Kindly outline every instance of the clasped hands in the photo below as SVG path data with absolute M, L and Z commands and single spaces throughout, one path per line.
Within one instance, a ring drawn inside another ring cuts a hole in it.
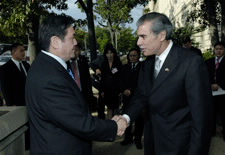
M 128 126 L 128 124 L 126 118 L 121 115 L 116 115 L 112 118 L 112 120 L 116 121 L 118 127 L 117 134 L 118 136 L 122 136 L 123 135 L 125 131 Z

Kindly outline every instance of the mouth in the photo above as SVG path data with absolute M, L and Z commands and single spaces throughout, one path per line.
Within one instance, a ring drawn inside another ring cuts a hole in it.
M 144 52 L 145 48 L 141 47 L 140 48 L 141 52 Z

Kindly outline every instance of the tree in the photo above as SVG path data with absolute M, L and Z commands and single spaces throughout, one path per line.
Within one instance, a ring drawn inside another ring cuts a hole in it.
M 223 0 L 204 0 L 200 1 L 196 0 L 197 1 L 193 2 L 193 11 L 191 11 L 189 16 L 188 18 L 194 21 L 196 21 L 203 26 L 208 27 L 211 39 L 211 44 L 213 45 L 220 40 L 220 37 L 218 32 L 221 31 L 222 35 L 221 34 L 221 39 L 224 40 L 225 38 L 225 6 L 224 6 L 225 4 Z M 221 30 L 218 29 L 218 25 L 221 25 Z
M 109 30 L 111 39 L 113 45 L 117 48 L 117 41 L 118 33 L 119 35 L 120 26 L 125 24 L 126 23 L 130 23 L 134 20 L 133 19 L 130 13 L 133 8 L 138 5 L 138 4 L 143 5 L 147 4 L 148 1 L 140 0 L 98 0 L 97 3 L 98 4 L 94 6 L 94 11 L 99 15 L 97 18 L 98 23 L 102 26 L 107 28 Z
M 122 27 L 120 31 L 120 35 L 118 37 L 118 51 L 124 53 L 122 54 L 126 54 L 126 53 L 129 49 L 138 46 L 136 45 L 137 39 L 137 37 L 134 33 L 133 35 L 133 30 L 130 28 Z M 97 26 L 96 29 L 96 36 L 99 46 L 99 50 L 102 54 L 103 53 L 105 45 L 110 42 L 111 42 L 110 38 L 110 34 L 108 30 L 107 29 L 103 27 Z
M 19 37 L 25 35 L 29 36 L 28 37 L 28 45 L 29 43 L 28 50 L 30 51 L 31 55 L 31 61 L 34 59 L 38 50 L 37 40 L 38 38 L 38 30 L 40 18 L 43 14 L 44 15 L 48 14 L 47 8 L 48 9 L 55 7 L 60 10 L 65 9 L 67 9 L 67 4 L 64 2 L 67 0 L 56 0 L 52 1 L 46 0 L 1 0 L 0 3 L 0 26 L 1 24 L 0 30 L 5 36 L 14 37 Z
M 80 5 L 85 12 L 87 17 L 88 30 L 89 40 L 89 44 L 91 56 L 91 60 L 93 60 L 97 57 L 96 50 L 97 47 L 96 42 L 95 30 L 94 23 L 93 8 L 93 4 L 92 0 L 85 0 L 87 1 L 81 0 L 76 0 L 78 1 L 74 3 L 80 2 L 79 3 Z

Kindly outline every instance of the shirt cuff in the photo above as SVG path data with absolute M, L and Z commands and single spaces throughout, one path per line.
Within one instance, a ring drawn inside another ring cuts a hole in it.
M 130 117 L 126 114 L 121 115 L 126 119 L 127 123 L 130 124 Z

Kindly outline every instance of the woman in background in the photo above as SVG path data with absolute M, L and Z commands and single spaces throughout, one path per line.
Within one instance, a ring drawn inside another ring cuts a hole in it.
M 115 49 L 111 44 L 107 44 L 104 50 L 104 60 L 102 65 L 101 72 L 102 80 L 100 86 L 101 96 L 104 100 L 104 102 L 107 107 L 107 118 L 110 119 L 111 119 L 114 114 L 115 110 L 119 108 L 119 99 L 120 87 L 119 82 L 120 72 L 122 65 L 122 64 L 119 58 Z

